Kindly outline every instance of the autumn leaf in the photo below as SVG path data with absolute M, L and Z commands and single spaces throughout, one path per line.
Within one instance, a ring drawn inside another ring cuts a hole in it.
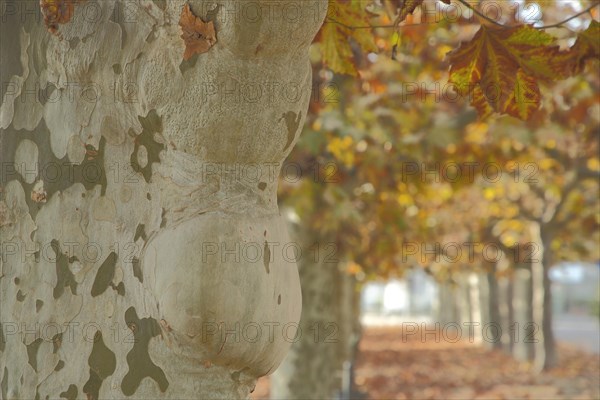
M 357 76 L 358 74 L 350 41 L 347 39 L 352 38 L 360 47 L 365 53 L 378 51 L 374 41 L 373 34 L 370 29 L 356 29 L 353 27 L 362 27 L 369 26 L 369 15 L 363 7 L 360 2 L 348 1 L 340 1 L 330 0 L 328 8 L 327 19 L 320 33 L 321 52 L 323 61 L 328 68 L 337 73 Z
M 183 56 L 184 60 L 188 60 L 195 54 L 201 54 L 206 52 L 217 42 L 215 29 L 213 21 L 204 22 L 193 14 L 189 5 L 190 4 L 185 4 L 180 18 L 179 25 L 181 26 L 182 32 L 181 38 L 183 39 L 186 46 L 185 51 Z
M 72 18 L 74 11 L 74 6 L 77 4 L 82 3 L 86 0 L 40 0 L 40 5 L 41 11 L 44 17 L 44 22 L 49 32 L 56 35 L 58 32 L 58 25 L 68 23 Z
M 588 28 L 584 31 L 579 33 L 575 43 L 570 50 L 574 54 L 575 60 L 572 73 L 575 74 L 581 73 L 584 69 L 585 63 L 588 59 L 596 58 L 600 57 L 600 24 L 598 21 L 592 20 Z
M 470 96 L 472 105 L 476 107 L 482 116 L 489 114 L 493 111 L 503 114 L 507 114 L 527 121 L 540 105 L 540 94 L 538 81 L 550 81 L 567 78 L 570 74 L 571 54 L 560 51 L 558 46 L 554 45 L 555 39 L 550 35 L 529 26 L 501 29 L 496 29 L 482 26 L 470 42 L 461 44 L 457 49 L 449 53 L 450 67 L 450 82 L 454 84 L 458 93 L 464 96 Z

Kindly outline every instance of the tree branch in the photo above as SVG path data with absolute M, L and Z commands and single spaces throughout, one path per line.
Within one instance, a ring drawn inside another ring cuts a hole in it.
M 424 22 L 412 24 L 401 25 L 397 23 L 382 25 L 374 25 L 352 26 L 336 20 L 330 17 L 328 17 L 324 23 L 333 23 L 338 24 L 350 30 L 361 29 L 393 28 L 399 29 L 410 26 L 414 26 L 438 23 L 436 22 Z M 533 28 L 541 30 L 545 29 L 561 27 L 566 23 L 578 17 L 590 12 L 593 8 L 598 6 L 600 4 L 596 3 L 577 13 L 559 22 L 552 24 L 536 27 Z M 496 26 L 506 29 L 514 27 L 500 23 L 480 12 L 465 0 L 457 0 L 457 1 L 473 11 L 474 14 Z

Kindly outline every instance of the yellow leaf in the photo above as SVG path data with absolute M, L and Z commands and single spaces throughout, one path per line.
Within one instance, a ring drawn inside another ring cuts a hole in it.
M 328 68 L 337 73 L 357 76 L 358 74 L 351 45 L 350 38 L 359 46 L 364 53 L 373 52 L 377 51 L 377 47 L 374 41 L 374 36 L 371 29 L 352 29 L 356 27 L 370 26 L 369 16 L 365 9 L 363 2 L 354 2 L 346 0 L 330 0 L 328 8 L 327 18 L 322 28 L 319 36 L 321 45 L 321 52 L 323 61 Z
M 600 171 L 600 162 L 599 158 L 595 157 L 587 160 L 587 168 L 593 171 Z
M 403 193 L 398 196 L 398 203 L 402 206 L 408 206 L 413 204 L 413 200 L 411 196 L 409 194 Z

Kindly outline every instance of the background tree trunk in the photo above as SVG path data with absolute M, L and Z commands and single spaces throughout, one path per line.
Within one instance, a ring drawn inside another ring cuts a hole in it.
M 333 238 L 323 238 L 315 243 L 316 234 L 304 233 L 302 239 L 302 247 L 307 249 L 319 246 L 319 257 L 315 259 L 313 251 L 302 258 L 299 262 L 299 268 L 303 299 L 303 309 L 300 325 L 302 334 L 293 345 L 285 360 L 271 378 L 271 399 L 323 399 L 332 398 L 342 385 L 343 366 L 345 361 L 353 361 L 360 334 L 360 323 L 359 294 L 356 289 L 355 279 L 340 269 L 340 263 L 337 258 L 328 256 L 329 252 L 323 252 L 324 248 L 336 243 Z
M 514 357 L 518 360 L 523 361 L 532 361 L 534 354 L 535 326 L 533 317 L 532 296 L 532 276 L 530 264 L 518 264 L 515 269 L 513 284 L 512 298 L 513 320 L 509 332 L 511 336 L 513 353 Z
M 486 272 L 486 276 L 488 291 L 488 309 L 489 317 L 488 324 L 489 328 L 485 332 L 484 342 L 490 347 L 496 349 L 502 349 L 502 334 L 505 330 L 506 325 L 503 321 L 501 310 L 501 304 L 500 285 L 496 276 L 496 267 L 495 263 L 490 266 L 490 271 Z
M 546 229 L 538 223 L 532 223 L 530 227 L 531 229 L 532 242 L 535 246 L 532 256 L 533 287 L 534 313 L 537 331 L 536 339 L 534 367 L 539 371 L 550 368 L 556 365 L 557 359 L 555 346 L 556 348 L 552 325 L 552 305 L 551 282 L 549 278 L 549 269 L 552 265 L 551 238 L 551 234 L 550 229 Z

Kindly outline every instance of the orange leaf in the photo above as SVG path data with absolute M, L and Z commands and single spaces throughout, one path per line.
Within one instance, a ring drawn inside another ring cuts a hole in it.
M 527 121 L 540 106 L 540 96 L 538 81 L 552 81 L 569 77 L 573 56 L 568 52 L 561 52 L 552 36 L 524 24 L 524 26 L 504 29 L 493 29 L 482 26 L 470 42 L 461 44 L 459 48 L 449 53 L 450 65 L 450 81 L 462 96 L 470 95 L 472 105 L 476 107 L 482 116 L 490 114 L 492 110 L 499 113 L 511 115 Z
M 184 60 L 188 60 L 195 54 L 201 54 L 206 52 L 217 42 L 215 29 L 213 21 L 204 22 L 193 14 L 188 3 L 183 8 L 179 23 L 182 29 L 182 33 L 181 37 L 184 41 L 186 48 L 183 56 Z
M 575 54 L 575 61 L 573 64 L 573 74 L 581 73 L 584 69 L 585 64 L 588 59 L 598 59 L 600 56 L 600 23 L 594 20 L 592 20 L 588 28 L 584 31 L 579 33 L 576 42 L 570 50 Z
M 57 34 L 58 32 L 58 24 L 64 24 L 70 21 L 74 12 L 74 4 L 82 3 L 86 0 L 40 0 L 41 11 L 44 17 L 44 22 L 50 33 Z

